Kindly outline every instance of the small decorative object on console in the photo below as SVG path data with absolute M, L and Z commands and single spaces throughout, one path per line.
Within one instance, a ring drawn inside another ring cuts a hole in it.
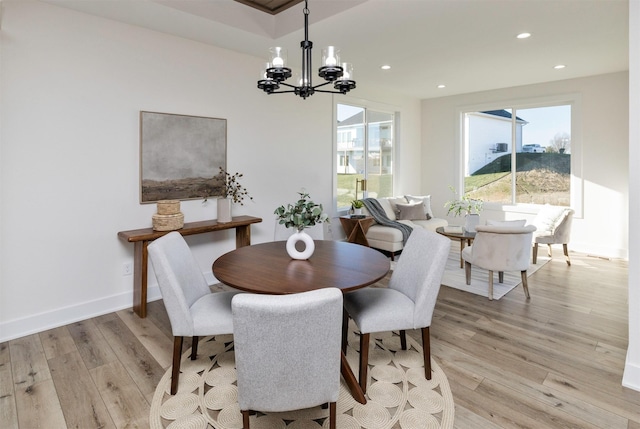
M 157 213 L 152 216 L 152 221 L 153 229 L 157 231 L 171 231 L 181 229 L 184 225 L 184 214 L 180 212 L 180 200 L 161 200 L 157 202 Z
M 218 175 L 223 182 L 223 197 L 219 198 L 217 203 L 218 211 L 218 222 L 225 223 L 232 221 L 232 203 L 244 205 L 244 199 L 247 198 L 253 200 L 246 189 L 239 183 L 239 179 L 243 177 L 242 173 L 229 174 L 226 170 L 219 166 L 219 175 Z

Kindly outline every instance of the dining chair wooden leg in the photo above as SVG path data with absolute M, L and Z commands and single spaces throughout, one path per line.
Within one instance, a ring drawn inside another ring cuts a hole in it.
M 530 297 L 527 280 L 527 271 L 525 270 L 526 271 L 521 271 L 521 275 L 523 287 L 525 294 L 526 298 L 529 299 Z
M 471 265 L 469 262 L 465 261 L 465 274 L 466 284 L 469 285 L 470 285 L 471 279 Z
M 499 271 L 498 274 L 499 283 L 504 283 L 504 273 L 503 271 Z
M 400 334 L 401 345 L 401 349 L 404 350 L 408 349 L 407 348 L 406 343 L 406 331 L 404 330 L 400 330 L 399 334 Z
M 548 255 L 551 259 L 552 257 L 552 245 L 550 244 L 548 244 Z
M 330 412 L 330 418 L 329 416 L 330 421 L 329 423 L 330 429 L 336 429 L 336 402 L 332 402 L 329 404 Z
M 566 262 L 568 266 L 571 266 L 571 263 L 568 251 L 568 247 L 567 243 L 563 243 L 563 249 L 566 260 Z
M 424 361 L 425 373 L 425 377 L 427 380 L 431 380 L 432 376 L 431 361 L 430 363 L 431 358 L 430 347 L 430 328 L 425 326 L 422 330 L 423 355 Z
M 538 247 L 538 243 L 534 243 L 533 248 L 533 261 L 532 259 L 533 264 L 536 264 L 537 262 Z
M 363 393 L 366 393 L 367 378 L 368 366 L 368 358 L 369 348 L 370 334 L 366 334 L 360 333 L 360 354 L 359 377 L 359 383 Z
M 349 317 L 348 312 L 344 308 L 343 310 L 342 331 L 342 336 L 341 343 L 342 351 L 346 356 L 347 344 L 348 331 Z
M 489 300 L 493 300 L 493 284 L 494 278 L 493 271 L 489 270 L 488 273 L 489 277 L 488 294 L 488 298 Z
M 183 338 L 182 336 L 174 336 L 174 344 L 172 364 L 171 390 L 171 395 L 176 395 L 179 380 L 180 368 L 180 361 L 182 352 Z
M 194 336 L 193 338 L 192 336 L 192 348 L 190 358 L 192 360 L 196 360 L 197 356 L 197 352 L 198 348 L 199 338 L 198 336 Z
M 250 410 L 242 410 L 241 413 L 242 413 L 243 421 L 243 429 L 250 429 L 250 422 L 249 424 L 250 416 Z

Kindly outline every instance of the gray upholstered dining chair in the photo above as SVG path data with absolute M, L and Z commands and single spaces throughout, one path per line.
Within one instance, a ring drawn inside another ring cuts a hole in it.
M 568 244 L 570 240 L 572 221 L 574 210 L 567 207 L 552 206 L 547 204 L 540 209 L 532 224 L 537 228 L 533 235 L 533 263 L 537 264 L 538 244 L 548 244 L 548 256 L 552 257 L 552 244 L 562 244 L 567 265 L 571 265 L 568 249 Z
M 232 303 L 234 330 L 234 345 L 237 374 L 238 400 L 243 416 L 243 428 L 249 429 L 250 411 L 273 412 L 288 411 L 329 404 L 330 428 L 336 429 L 336 404 L 339 395 L 341 358 L 340 347 L 341 317 L 343 305 L 342 292 L 336 288 L 324 288 L 304 293 L 284 295 L 241 294 L 234 297 Z
M 349 316 L 353 319 L 360 331 L 360 348 L 359 381 L 362 390 L 366 392 L 368 369 L 368 358 L 370 337 L 370 333 L 400 330 L 402 350 L 406 349 L 406 329 L 421 329 L 422 335 L 425 378 L 431 379 L 430 327 L 435 305 L 451 244 L 449 239 L 436 233 L 415 227 L 409 237 L 396 267 L 391 276 L 388 288 L 363 288 L 344 295 L 343 335 L 342 346 L 345 353 L 347 344 L 347 330 Z
M 461 255 L 465 262 L 465 273 L 467 286 L 471 283 L 471 266 L 475 265 L 488 271 L 488 299 L 493 300 L 493 291 L 494 271 L 498 272 L 499 283 L 503 282 L 505 271 L 520 271 L 525 296 L 530 299 L 527 280 L 527 273 L 530 263 L 532 235 L 536 229 L 534 225 L 520 226 L 488 225 L 478 225 L 476 229 L 476 235 L 472 245 L 464 249 Z
M 174 231 L 152 242 L 148 247 L 148 252 L 170 321 L 174 340 L 172 368 L 171 395 L 176 393 L 179 379 L 183 337 L 192 337 L 192 346 L 191 359 L 196 360 L 199 336 L 229 334 L 233 332 L 231 305 L 232 297 L 238 292 L 220 292 L 212 293 L 199 267 L 182 235 Z

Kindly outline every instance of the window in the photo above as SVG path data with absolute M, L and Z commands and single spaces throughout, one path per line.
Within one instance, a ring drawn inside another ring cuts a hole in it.
M 468 111 L 463 113 L 464 192 L 474 198 L 479 198 L 489 203 L 512 204 L 547 204 L 566 206 L 571 206 L 572 158 L 571 144 L 572 140 L 572 105 L 568 103 L 521 108 L 507 106 L 501 109 Z
M 336 180 L 337 210 L 343 210 L 348 209 L 354 199 L 361 199 L 367 197 L 381 197 L 393 195 L 393 169 L 395 130 L 395 114 L 391 112 L 386 112 L 382 109 L 344 104 L 336 104 Z

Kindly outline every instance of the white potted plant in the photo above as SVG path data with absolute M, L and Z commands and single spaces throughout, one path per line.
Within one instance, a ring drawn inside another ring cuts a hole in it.
M 356 199 L 357 200 L 353 200 L 352 203 L 353 214 L 357 216 L 362 215 L 362 210 L 364 206 L 364 202 L 362 200 Z
M 304 232 L 305 228 L 310 227 L 323 222 L 329 222 L 329 218 L 327 214 L 323 212 L 323 208 L 322 204 L 317 204 L 311 200 L 309 194 L 304 191 L 299 192 L 300 198 L 293 204 L 283 205 L 277 208 L 274 212 L 279 220 L 279 224 L 285 225 L 288 228 L 295 228 L 296 230 L 287 241 L 287 251 L 292 258 L 301 260 L 308 259 L 313 253 L 315 249 L 315 245 L 312 238 Z M 299 241 L 303 241 L 305 245 L 305 250 L 301 252 L 296 249 L 295 244 Z
M 455 189 L 451 186 L 449 186 L 450 190 L 454 193 L 455 198 L 446 202 L 444 207 L 447 208 L 447 215 L 453 214 L 455 216 L 465 216 L 465 225 L 464 229 L 469 232 L 475 232 L 475 226 L 479 224 L 479 214 L 482 210 L 483 206 L 483 199 L 472 198 L 466 194 L 459 196 Z

